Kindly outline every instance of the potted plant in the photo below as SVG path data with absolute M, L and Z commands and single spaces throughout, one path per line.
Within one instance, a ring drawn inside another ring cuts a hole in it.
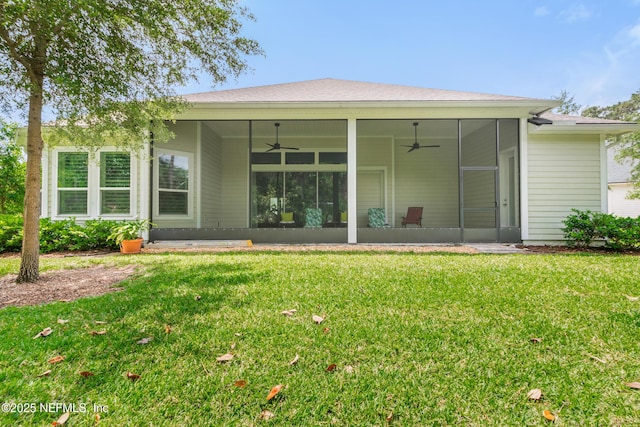
M 140 253 L 143 241 L 142 232 L 148 230 L 153 224 L 147 219 L 141 220 L 126 221 L 121 225 L 114 228 L 113 229 L 107 240 L 114 240 L 115 242 L 120 248 L 121 253 Z

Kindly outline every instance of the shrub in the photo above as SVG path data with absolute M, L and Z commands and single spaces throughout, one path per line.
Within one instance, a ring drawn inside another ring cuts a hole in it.
M 74 218 L 53 221 L 49 218 L 40 218 L 40 253 L 102 249 L 117 250 L 118 246 L 108 238 L 114 228 L 122 224 L 122 221 L 96 219 L 87 221 L 83 224 L 78 224 Z M 0 215 L 0 252 L 19 252 L 22 246 L 23 222 L 21 215 Z
M 604 241 L 606 247 L 617 251 L 622 250 L 636 249 L 640 248 L 640 219 L 636 218 L 619 217 L 609 214 L 594 212 L 588 210 L 584 211 L 573 209 L 574 213 L 568 216 L 563 222 L 565 226 L 562 230 L 569 246 L 584 248 L 591 246 L 594 240 L 599 239 Z

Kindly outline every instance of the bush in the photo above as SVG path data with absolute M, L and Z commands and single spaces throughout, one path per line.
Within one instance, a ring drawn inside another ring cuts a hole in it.
M 98 249 L 105 249 L 114 250 L 119 249 L 114 242 L 108 240 L 108 237 L 116 226 L 121 225 L 123 221 L 107 220 L 99 219 L 86 221 L 84 225 L 78 224 L 74 218 L 54 221 L 48 218 L 40 218 L 40 249 L 41 253 L 65 251 L 76 251 Z M 0 215 L 0 252 L 19 252 L 22 246 L 23 222 L 21 215 Z
M 582 211 L 575 209 L 571 209 L 574 213 L 568 216 L 563 222 L 565 226 L 562 230 L 569 246 L 583 248 L 590 247 L 594 240 L 603 240 L 606 247 L 618 251 L 623 250 L 636 249 L 640 249 L 640 219 L 636 218 L 619 217 L 609 214 L 594 212 L 588 210 Z

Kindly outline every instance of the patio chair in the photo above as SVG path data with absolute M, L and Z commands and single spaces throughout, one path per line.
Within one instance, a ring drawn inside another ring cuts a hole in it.
M 421 221 L 422 219 L 423 207 L 409 207 L 406 216 L 402 217 L 402 221 L 401 223 L 402 227 L 406 227 L 407 224 L 414 224 L 422 227 Z
M 291 226 L 295 225 L 294 213 L 292 212 L 284 212 L 280 214 L 281 218 L 279 224 L 280 226 L 284 227 Z
M 304 228 L 321 228 L 323 223 L 322 210 L 318 208 L 305 208 L 305 223 Z
M 389 226 L 386 223 L 386 217 L 384 208 L 368 208 L 368 227 L 373 228 L 384 228 Z

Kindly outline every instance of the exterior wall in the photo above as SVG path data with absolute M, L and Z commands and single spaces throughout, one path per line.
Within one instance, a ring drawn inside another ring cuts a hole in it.
M 154 147 L 154 158 L 164 150 L 169 150 L 173 152 L 190 155 L 195 160 L 198 151 L 199 139 L 199 124 L 194 121 L 183 121 L 169 125 L 169 129 L 176 134 L 176 138 L 165 143 L 157 143 Z M 197 227 L 197 214 L 200 208 L 200 198 L 196 191 L 197 187 L 195 185 L 199 178 L 198 162 L 194 160 L 190 166 L 193 170 L 191 176 L 192 178 L 189 184 L 191 201 L 192 205 L 191 210 L 192 214 L 187 217 L 163 217 L 158 215 L 155 206 L 152 210 L 152 219 L 154 224 L 158 227 Z M 152 200 L 157 204 L 157 182 L 155 177 L 152 177 Z M 156 167 L 153 172 L 157 174 Z
M 633 188 L 633 184 L 629 183 L 611 183 L 608 187 L 608 213 L 621 217 L 636 217 L 640 216 L 640 199 L 628 199 L 627 195 Z
M 529 239 L 524 243 L 551 243 L 565 241 L 561 228 L 565 225 L 561 222 L 570 214 L 572 209 L 600 211 L 603 199 L 601 161 L 602 145 L 599 135 L 535 135 L 529 134 L 528 141 L 528 214 Z
M 201 124 L 201 144 L 199 166 L 202 172 L 201 179 L 201 186 L 199 195 L 201 210 L 201 227 L 218 227 L 222 219 L 222 173 L 221 169 L 222 161 L 222 141 L 219 135 L 218 135 L 205 124 Z
M 243 139 L 226 139 L 222 145 L 222 157 L 224 161 L 221 166 L 222 178 L 224 185 L 221 189 L 222 210 L 220 217 L 220 227 L 225 228 L 244 228 L 249 226 L 249 185 L 248 142 Z

